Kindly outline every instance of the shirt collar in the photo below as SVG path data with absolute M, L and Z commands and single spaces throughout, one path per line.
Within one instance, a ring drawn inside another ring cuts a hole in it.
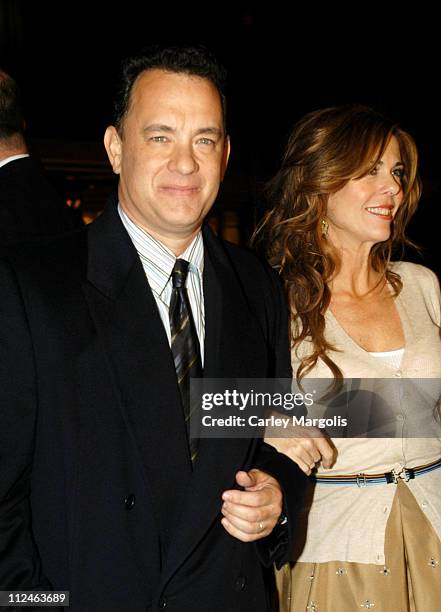
M 173 268 L 177 258 L 169 248 L 131 220 L 124 211 L 119 203 L 118 210 L 122 221 L 137 251 L 147 275 L 149 283 L 154 293 L 160 297 L 164 291 L 170 279 Z M 204 254 L 202 233 L 200 230 L 196 235 L 191 243 L 179 257 L 190 263 L 189 272 L 196 272 L 201 280 L 203 272 L 203 256 Z
M 11 162 L 22 158 L 29 157 L 29 154 L 18 154 L 16 155 L 10 156 L 5 158 L 2 160 L 0 160 L 0 167 L 1 167 Z

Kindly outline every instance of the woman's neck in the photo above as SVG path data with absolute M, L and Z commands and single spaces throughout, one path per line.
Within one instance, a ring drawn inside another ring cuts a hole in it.
M 373 269 L 370 263 L 370 253 L 371 247 L 365 248 L 362 246 L 359 250 L 339 249 L 340 263 L 338 269 L 333 278 L 329 283 L 332 296 L 342 296 L 355 298 L 366 297 L 370 294 L 373 296 L 384 289 L 384 280 L 383 275 Z

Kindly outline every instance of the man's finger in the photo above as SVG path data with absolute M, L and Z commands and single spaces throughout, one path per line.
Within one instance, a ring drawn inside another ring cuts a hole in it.
M 236 481 L 238 485 L 243 487 L 246 488 L 254 486 L 257 482 L 257 480 L 253 472 L 239 471 L 236 475 Z
M 229 502 L 225 502 L 222 506 L 222 512 L 225 516 L 227 513 L 247 521 L 256 523 L 278 517 L 280 513 L 280 507 L 276 504 L 271 504 L 259 507 L 251 507 Z
M 233 525 L 224 517 L 221 522 L 227 532 L 232 536 L 238 539 L 243 542 L 252 542 L 263 538 L 270 534 L 270 530 L 265 529 L 260 532 L 256 534 L 250 534 L 242 531 Z
M 222 513 L 231 525 L 243 532 L 249 534 L 258 534 L 262 532 L 266 529 L 272 530 L 276 522 L 276 517 L 271 517 L 260 520 L 248 520 L 237 516 L 223 509 Z
M 254 507 L 266 506 L 272 502 L 274 498 L 274 491 L 267 487 L 268 488 L 263 488 L 257 491 L 247 491 L 231 490 L 223 492 L 222 499 L 225 501 L 245 506 Z

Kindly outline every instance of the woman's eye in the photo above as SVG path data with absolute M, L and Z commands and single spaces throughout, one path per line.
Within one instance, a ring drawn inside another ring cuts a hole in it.
M 405 173 L 405 172 L 403 167 L 401 167 L 394 169 L 392 172 L 393 175 L 398 177 L 402 179 Z

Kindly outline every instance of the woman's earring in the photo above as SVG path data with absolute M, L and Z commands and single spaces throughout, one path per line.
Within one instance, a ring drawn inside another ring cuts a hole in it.
M 321 221 L 321 231 L 322 237 L 326 237 L 328 233 L 329 226 L 328 222 L 324 217 Z

